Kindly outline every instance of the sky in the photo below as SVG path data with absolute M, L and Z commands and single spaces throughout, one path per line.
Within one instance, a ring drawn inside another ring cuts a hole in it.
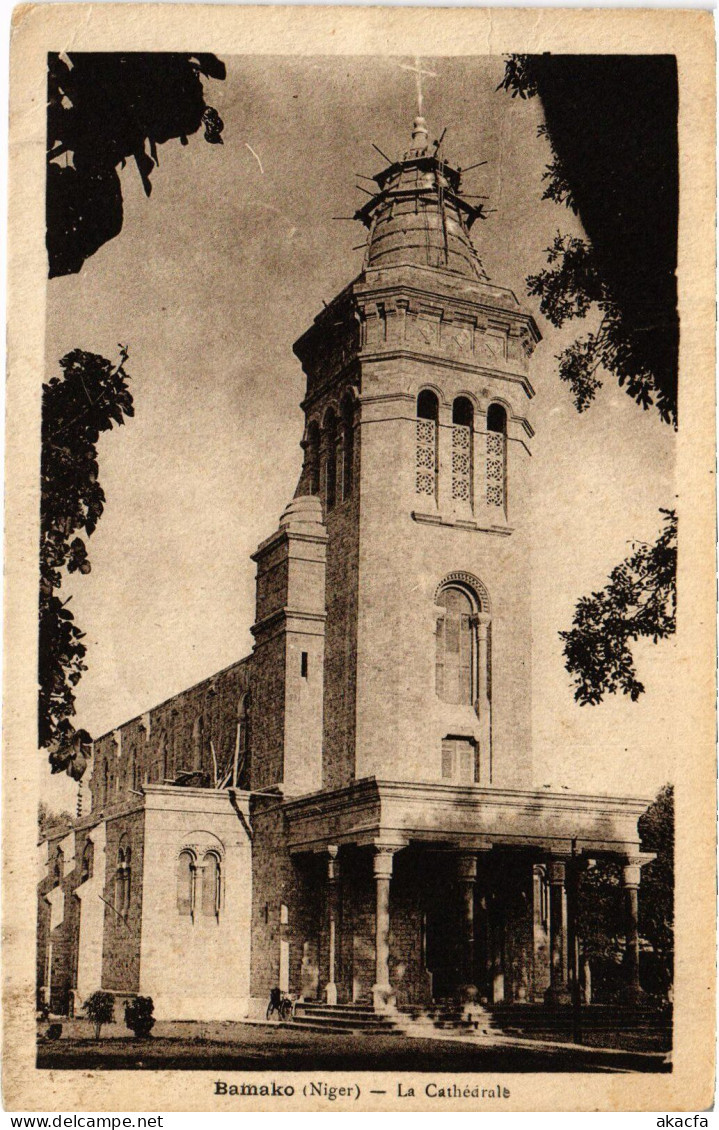
M 125 218 L 122 232 L 87 261 L 79 274 L 48 282 L 46 361 L 48 378 L 66 352 L 76 347 L 117 359 L 119 342 L 128 345 L 136 417 L 100 438 L 100 480 L 107 496 L 106 511 L 88 545 L 93 572 L 72 577 L 63 589 L 86 636 L 88 669 L 77 690 L 77 723 L 96 737 L 249 653 L 254 607 L 254 567 L 248 556 L 273 530 L 295 488 L 301 464 L 303 374 L 291 346 L 323 306 L 361 270 L 364 228 L 332 217 L 350 216 L 365 199 L 356 174 L 373 175 L 385 165 L 372 143 L 394 158 L 407 149 L 416 103 L 415 78 L 401 67 L 409 58 L 226 56 L 227 81 L 207 83 L 206 94 L 225 121 L 224 146 L 208 146 L 200 134 L 161 146 L 148 200 L 132 162 L 122 172 Z M 534 499 L 532 595 L 534 782 L 581 791 L 651 796 L 674 775 L 672 642 L 636 647 L 638 671 L 648 690 L 638 703 L 611 696 L 599 707 L 578 707 L 562 659 L 558 630 L 570 627 L 576 598 L 604 586 L 610 569 L 630 552 L 632 540 L 654 540 L 660 528 L 659 508 L 674 505 L 675 436 L 654 412 L 643 412 L 609 377 L 591 410 L 579 416 L 557 373 L 556 356 L 573 337 L 592 328 L 590 320 L 555 330 L 526 295 L 525 277 L 545 266 L 545 251 L 558 231 L 581 234 L 581 224 L 568 210 L 542 198 L 542 173 L 550 159 L 547 141 L 537 135 L 542 105 L 495 90 L 504 72 L 501 58 L 458 57 L 422 60 L 438 77 L 425 79 L 424 109 L 432 139 L 446 127 L 445 154 L 456 164 L 488 163 L 465 176 L 465 191 L 489 195 L 490 216 L 473 227 L 473 237 L 491 281 L 511 288 L 536 319 L 544 338 L 533 356 L 531 378 L 537 394 L 532 402 Z M 54 809 L 74 808 L 75 785 L 64 775 L 51 778 L 43 764 L 39 793 Z

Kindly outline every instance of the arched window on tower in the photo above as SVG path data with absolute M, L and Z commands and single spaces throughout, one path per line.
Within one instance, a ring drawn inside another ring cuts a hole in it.
M 435 498 L 437 486 L 437 438 L 439 407 L 437 395 L 429 390 L 422 390 L 419 394 L 417 401 L 416 444 L 416 493 L 428 497 Z
M 354 441 L 354 406 L 352 401 L 348 396 L 344 401 L 342 407 L 342 498 L 346 499 L 351 495 L 353 487 Z
M 507 414 L 505 408 L 498 404 L 490 404 L 487 415 L 487 448 L 486 481 L 487 502 L 490 507 L 506 508 L 506 448 Z
M 471 401 L 466 397 L 457 397 L 453 404 L 452 457 L 452 499 L 456 502 L 464 502 L 471 506 L 473 501 L 472 493 L 473 473 L 473 433 L 474 411 Z
M 196 875 L 195 858 L 191 852 L 184 850 L 179 854 L 177 866 L 177 910 L 179 915 L 194 917 L 195 887 L 195 879 Z
M 320 429 L 317 421 L 311 421 L 308 426 L 306 445 L 306 473 L 307 489 L 311 495 L 318 495 L 320 491 Z
M 437 622 L 436 687 L 438 696 L 445 702 L 472 705 L 476 698 L 476 649 L 473 602 L 465 588 L 447 586 L 443 589 L 437 599 L 437 605 L 445 610 Z
M 209 917 L 213 917 L 219 920 L 221 901 L 221 866 L 219 856 L 214 852 L 207 852 L 203 860 L 202 885 L 202 914 Z
M 334 412 L 331 408 L 325 415 L 323 437 L 324 458 L 325 498 L 326 511 L 332 510 L 336 502 L 337 489 L 337 420 Z

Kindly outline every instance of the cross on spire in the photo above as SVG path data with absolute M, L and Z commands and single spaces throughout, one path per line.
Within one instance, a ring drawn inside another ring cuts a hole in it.
M 423 99 L 422 76 L 433 77 L 438 77 L 437 73 L 422 68 L 420 59 L 415 56 L 414 66 L 406 64 L 399 64 L 400 68 L 415 74 L 416 78 L 416 82 L 418 105 L 418 116 L 423 117 Z

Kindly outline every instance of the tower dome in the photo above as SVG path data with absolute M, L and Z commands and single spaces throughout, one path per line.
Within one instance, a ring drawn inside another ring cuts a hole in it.
M 420 116 L 414 120 L 410 147 L 401 160 L 394 162 L 374 177 L 378 190 L 355 215 L 369 231 L 365 268 L 410 265 L 445 270 L 474 280 L 487 278 L 470 236 L 470 230 L 475 220 L 484 216 L 483 205 L 473 206 L 460 193 L 461 169 L 452 167 L 441 155 L 441 142 L 430 144 L 426 120 Z

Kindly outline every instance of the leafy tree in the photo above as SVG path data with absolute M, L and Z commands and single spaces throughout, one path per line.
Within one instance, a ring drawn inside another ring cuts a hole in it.
M 70 827 L 73 822 L 73 816 L 66 811 L 59 812 L 53 812 L 44 801 L 40 801 L 38 807 L 38 831 L 41 836 L 48 834 L 54 830 L 60 828 Z
M 645 689 L 637 677 L 631 645 L 641 638 L 650 638 L 654 643 L 674 633 L 676 618 L 676 585 L 677 519 L 674 511 L 662 510 L 665 526 L 654 544 L 634 544 L 632 555 L 612 570 L 608 583 L 603 590 L 580 599 L 576 607 L 571 630 L 558 633 L 563 641 L 566 666 L 575 681 L 574 697 L 582 705 L 600 703 L 606 693 L 622 692 L 636 701 Z
M 621 866 L 613 861 L 600 859 L 581 872 L 577 892 L 577 931 L 582 941 L 582 954 L 584 959 L 589 961 L 592 971 L 593 989 L 594 995 L 610 992 L 617 987 L 618 976 L 625 949 L 623 908 L 621 882 Z
M 550 144 L 552 158 L 543 175 L 543 198 L 565 206 L 581 217 L 587 239 L 558 232 L 547 254 L 547 267 L 527 278 L 528 292 L 539 299 L 542 313 L 556 327 L 595 311 L 600 315 L 599 329 L 576 339 L 557 356 L 559 377 L 570 386 L 577 410 L 586 411 L 609 373 L 644 410 L 654 406 L 662 420 L 676 427 L 678 336 L 676 269 L 678 213 L 677 80 L 675 59 L 669 56 L 555 56 L 509 55 L 500 87 L 516 98 L 541 98 L 545 120 L 539 128 Z M 622 691 L 635 701 L 644 690 L 636 675 L 630 644 L 640 638 L 662 639 L 675 631 L 676 514 L 664 510 L 665 526 L 655 544 L 642 546 L 612 571 L 606 588 L 578 601 L 571 631 L 560 632 L 567 668 L 574 678 L 576 699 L 582 704 L 602 702 L 604 694 Z
M 154 1003 L 151 997 L 139 996 L 125 1002 L 125 1023 L 133 1032 L 136 1038 L 148 1038 L 156 1022 L 153 1015 Z
M 545 120 L 539 131 L 550 141 L 551 161 L 544 173 L 544 197 L 579 213 L 588 239 L 578 239 L 559 232 L 547 252 L 548 268 L 527 277 L 528 291 L 539 298 L 542 314 L 556 327 L 596 310 L 602 315 L 598 331 L 577 339 L 558 356 L 560 378 L 569 384 L 578 411 L 588 408 L 602 384 L 602 373 L 609 373 L 644 410 L 654 406 L 664 421 L 676 425 L 678 326 L 675 279 L 678 214 L 677 81 L 675 60 L 668 56 L 555 56 L 509 55 L 500 87 L 521 98 L 541 97 Z
M 673 981 L 674 945 L 674 791 L 672 785 L 665 785 L 660 791 L 656 799 L 639 821 L 639 830 L 644 849 L 656 852 L 656 858 L 642 869 L 640 896 L 640 923 L 642 936 L 651 944 L 654 956 L 654 966 L 660 991 L 667 993 Z
M 89 1019 L 93 1022 L 95 1029 L 95 1038 L 99 1040 L 102 1025 L 114 1022 L 114 1007 L 115 999 L 112 993 L 97 989 L 84 1004 L 84 1009 Z
M 52 52 L 48 56 L 47 166 L 46 233 L 50 277 L 79 272 L 85 260 L 122 230 L 123 204 L 118 166 L 124 167 L 129 157 L 134 160 L 146 194 L 151 195 L 151 172 L 159 164 L 158 145 L 178 137 L 183 145 L 204 124 L 204 138 L 211 144 L 222 144 L 223 122 L 216 110 L 206 104 L 201 77 L 224 80 L 226 66 L 212 54 L 143 52 L 132 53 Z
M 75 731 L 70 719 L 75 715 L 74 689 L 86 668 L 84 635 L 76 623 L 67 602 L 58 595 L 65 574 L 79 572 L 86 575 L 91 568 L 84 539 L 76 534 L 92 535 L 103 512 L 105 496 L 98 479 L 97 444 L 100 434 L 135 414 L 125 367 L 127 348 L 120 346 L 120 362 L 115 364 L 101 356 L 75 349 L 60 360 L 61 376 L 56 376 L 43 386 L 42 413 L 40 573 L 39 612 L 39 746 L 49 749 L 52 772 L 67 770 L 79 780 L 89 755 L 90 736 L 83 730 Z
M 643 849 L 656 853 L 656 859 L 643 867 L 639 897 L 639 928 L 643 956 L 642 963 L 644 988 L 658 995 L 668 996 L 673 980 L 674 823 L 673 787 L 666 784 L 639 820 L 638 827 Z M 577 910 L 577 929 L 582 941 L 583 956 L 591 962 L 596 989 L 606 996 L 621 987 L 620 971 L 625 951 L 625 926 L 621 866 L 614 861 L 601 859 L 581 873 L 578 889 Z

